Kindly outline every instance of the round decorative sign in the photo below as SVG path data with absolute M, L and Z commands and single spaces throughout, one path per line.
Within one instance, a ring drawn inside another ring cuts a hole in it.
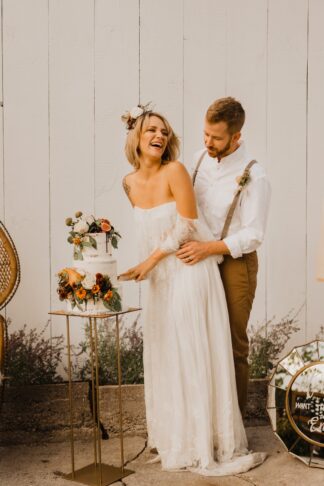
M 324 341 L 316 340 L 308 344 L 294 348 L 286 357 L 279 361 L 273 373 L 269 383 L 267 409 L 273 430 L 290 453 L 310 466 L 324 468 Z

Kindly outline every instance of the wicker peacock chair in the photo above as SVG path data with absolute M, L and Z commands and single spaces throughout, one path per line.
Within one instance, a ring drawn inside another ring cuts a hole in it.
M 0 311 L 8 304 L 13 297 L 16 291 L 20 281 L 20 265 L 17 251 L 13 242 L 3 223 L 0 220 Z M 0 314 L 0 412 L 1 410 L 4 395 L 5 375 L 6 362 L 5 357 L 7 334 L 7 327 L 5 318 Z

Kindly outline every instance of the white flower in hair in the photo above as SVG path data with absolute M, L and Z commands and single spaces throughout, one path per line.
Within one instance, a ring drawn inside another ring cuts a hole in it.
M 140 106 L 136 106 L 130 110 L 130 115 L 132 119 L 136 119 L 144 113 L 144 109 L 141 107 Z
M 124 123 L 126 124 L 126 128 L 129 130 L 133 129 L 136 123 L 137 119 L 141 116 L 152 112 L 152 109 L 149 102 L 145 105 L 140 104 L 134 107 L 129 111 L 124 114 L 121 118 Z

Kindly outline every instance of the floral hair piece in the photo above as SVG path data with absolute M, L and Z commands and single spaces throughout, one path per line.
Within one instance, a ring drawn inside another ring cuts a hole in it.
M 140 116 L 153 111 L 152 107 L 150 106 L 151 102 L 150 102 L 145 105 L 138 104 L 138 105 L 134 107 L 129 111 L 124 114 L 121 118 L 124 123 L 125 123 L 127 130 L 129 130 L 133 129 L 137 120 Z

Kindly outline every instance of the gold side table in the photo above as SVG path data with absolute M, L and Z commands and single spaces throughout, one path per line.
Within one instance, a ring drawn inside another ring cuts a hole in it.
M 66 322 L 68 365 L 69 393 L 70 429 L 71 457 L 72 472 L 68 474 L 64 474 L 63 477 L 68 480 L 74 481 L 91 486 L 107 486 L 135 472 L 124 468 L 123 424 L 122 407 L 121 384 L 120 338 L 119 319 L 120 315 L 141 311 L 141 308 L 130 308 L 118 312 L 110 312 L 94 314 L 92 313 L 78 313 L 61 310 L 49 312 L 50 315 L 65 316 Z M 94 462 L 80 469 L 75 469 L 74 433 L 73 426 L 73 399 L 71 363 L 70 322 L 70 317 L 89 318 L 91 371 L 92 393 L 93 428 Z M 118 376 L 118 392 L 119 406 L 120 428 L 120 443 L 121 463 L 120 467 L 104 464 L 102 463 L 101 450 L 100 423 L 99 384 L 97 319 L 103 319 L 115 317 Z

